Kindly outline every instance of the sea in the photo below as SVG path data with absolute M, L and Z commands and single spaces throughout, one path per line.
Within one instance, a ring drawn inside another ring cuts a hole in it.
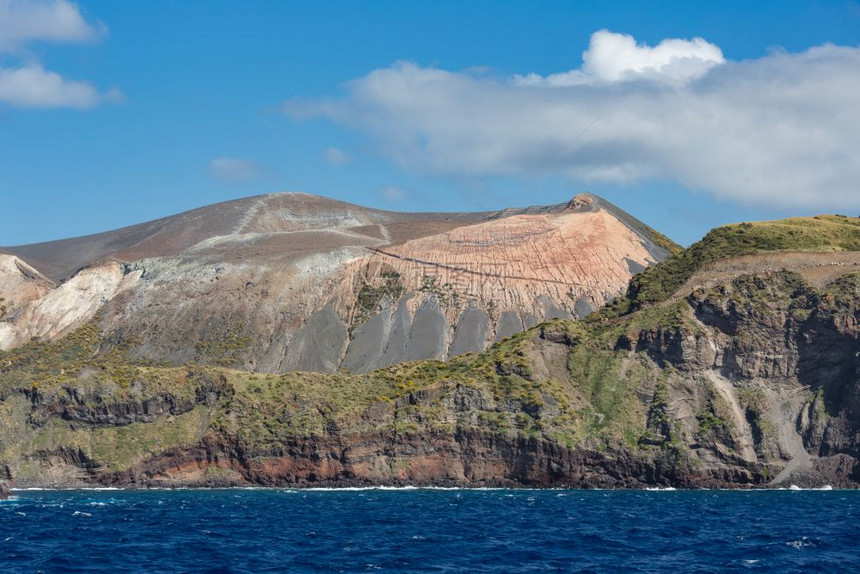
M 83 490 L 69 491 L 19 490 L 0 504 L 0 572 L 118 573 L 123 572 L 208 572 L 213 573 L 312 572 L 842 572 L 860 571 L 860 492 L 835 490 L 729 491 L 675 491 L 368 489 L 303 490 L 273 489 L 228 489 L 220 490 Z

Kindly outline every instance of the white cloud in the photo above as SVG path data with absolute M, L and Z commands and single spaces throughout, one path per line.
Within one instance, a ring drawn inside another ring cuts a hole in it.
M 407 199 L 411 196 L 412 191 L 406 188 L 395 186 L 385 186 L 379 189 L 379 196 L 385 201 L 389 203 L 399 203 Z
M 86 42 L 98 40 L 107 34 L 107 28 L 100 22 L 87 22 L 78 5 L 64 0 L 0 0 L 0 53 L 7 52 L 26 62 L 15 66 L 0 67 L 0 103 L 18 107 L 37 108 L 69 107 L 81 109 L 88 109 L 105 102 L 117 103 L 125 98 L 123 94 L 117 87 L 101 93 L 89 83 L 65 78 L 56 72 L 45 70 L 26 50 L 26 43 L 39 41 L 62 42 Z
M 36 41 L 69 42 L 83 42 L 97 40 L 107 33 L 106 27 L 100 22 L 91 23 L 86 21 L 78 5 L 64 0 L 43 1 L 21 0 L 0 0 L 0 50 L 15 50 L 27 42 Z
M 402 63 L 376 70 L 348 84 L 346 98 L 286 102 L 282 111 L 297 119 L 320 116 L 370 135 L 396 163 L 414 172 L 464 176 L 512 176 L 530 179 L 546 170 L 579 182 L 597 181 L 626 183 L 673 180 L 692 190 L 708 190 L 716 196 L 743 202 L 819 209 L 860 209 L 860 156 L 855 152 L 860 119 L 860 48 L 824 45 L 799 53 L 773 51 L 758 59 L 736 62 L 724 61 L 718 47 L 701 40 L 666 40 L 653 48 L 638 46 L 632 38 L 598 31 L 579 69 L 555 75 L 514 77 L 507 81 Z M 599 121 L 571 148 L 573 139 L 603 111 Z
M 263 171 L 259 165 L 251 159 L 234 157 L 221 156 L 211 160 L 209 164 L 209 173 L 217 179 L 225 183 L 232 184 L 240 184 L 249 182 L 262 177 Z
M 582 69 L 543 77 L 533 74 L 523 77 L 517 76 L 516 81 L 525 85 L 569 86 L 586 83 L 649 80 L 675 84 L 683 84 L 702 76 L 711 68 L 725 62 L 721 49 L 701 38 L 687 39 L 665 39 L 654 48 L 638 44 L 632 36 L 601 30 L 592 35 L 588 50 L 583 53 L 583 64 Z
M 101 95 L 95 88 L 86 82 L 67 80 L 55 72 L 47 71 L 35 63 L 18 69 L 0 68 L 0 102 L 20 107 L 42 108 L 55 107 L 70 107 L 82 109 L 90 108 L 106 101 L 115 102 L 123 100 L 123 94 L 115 87 Z
M 333 165 L 345 165 L 351 163 L 354 159 L 352 155 L 336 147 L 329 147 L 322 153 L 327 162 Z

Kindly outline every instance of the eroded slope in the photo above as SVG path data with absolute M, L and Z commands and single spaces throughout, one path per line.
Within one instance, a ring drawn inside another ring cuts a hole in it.
M 125 349 L 104 340 L 94 325 L 54 343 L 33 343 L 2 356 L 0 461 L 17 485 L 117 484 L 122 485 L 505 484 L 634 487 L 653 485 L 700 487 L 857 485 L 860 478 L 860 362 L 860 275 L 852 272 L 817 288 L 790 270 L 742 275 L 663 305 L 650 307 L 617 319 L 580 322 L 556 320 L 507 339 L 480 354 L 439 361 L 404 363 L 363 375 L 298 373 L 266 376 L 212 367 L 163 367 L 129 360 Z
M 108 339 L 130 343 L 133 357 L 181 364 L 191 361 L 265 372 L 370 370 L 404 361 L 430 358 L 445 359 L 460 353 L 481 350 L 492 342 L 554 317 L 582 317 L 622 292 L 631 275 L 668 254 L 656 233 L 593 196 L 583 195 L 566 205 L 482 214 L 418 214 L 383 212 L 304 194 L 275 194 L 207 207 L 163 220 L 95 236 L 11 249 L 0 269 L 0 295 L 7 300 L 7 313 L 0 321 L 0 348 L 9 349 L 37 338 L 52 340 L 95 319 Z M 23 256 L 33 264 L 25 274 Z

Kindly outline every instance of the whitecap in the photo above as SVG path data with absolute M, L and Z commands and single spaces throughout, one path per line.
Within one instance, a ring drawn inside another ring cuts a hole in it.
M 306 492 L 355 492 L 378 491 L 384 490 L 388 491 L 409 490 L 417 490 L 417 487 L 412 486 L 396 487 L 374 486 L 368 487 L 314 487 L 302 488 L 301 491 Z
M 73 491 L 121 491 L 127 489 L 116 487 L 79 487 L 57 488 L 34 487 L 16 488 L 18 487 L 9 489 L 13 492 L 44 491 L 56 492 L 60 491 L 64 492 Z
M 803 488 L 792 484 L 786 489 L 779 489 L 779 490 L 802 491 L 830 491 L 834 490 L 833 485 L 825 485 L 820 487 L 808 488 Z
M 355 492 L 378 491 L 409 491 L 426 490 L 451 491 L 474 490 L 478 491 L 503 490 L 494 488 L 471 488 L 451 487 L 406 485 L 404 486 L 379 486 L 357 487 L 311 487 L 287 490 L 286 492 Z
M 816 545 L 806 537 L 802 537 L 802 538 L 798 540 L 794 540 L 786 543 L 786 545 L 791 547 L 795 549 L 801 549 L 815 546 Z

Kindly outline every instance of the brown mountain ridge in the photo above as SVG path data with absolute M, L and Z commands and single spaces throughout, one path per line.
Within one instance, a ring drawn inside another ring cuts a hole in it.
M 548 319 L 583 317 L 623 292 L 632 274 L 666 258 L 673 243 L 596 195 L 582 194 L 566 204 L 478 213 L 400 213 L 371 209 L 303 193 L 279 193 L 220 203 L 162 219 L 96 235 L 0 249 L 0 294 L 8 308 L 0 323 L 0 349 L 14 348 L 34 339 L 52 340 L 95 320 L 107 339 L 126 342 L 135 358 L 174 363 L 216 364 L 263 372 L 352 370 L 362 372 L 410 359 L 440 359 L 485 348 L 493 342 Z

